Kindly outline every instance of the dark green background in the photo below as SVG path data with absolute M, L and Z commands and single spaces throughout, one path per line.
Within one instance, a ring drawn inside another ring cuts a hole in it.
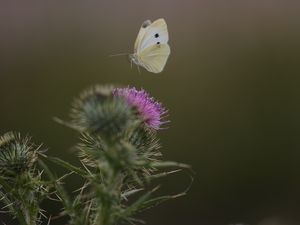
M 169 109 L 171 122 L 168 130 L 160 131 L 165 159 L 180 161 L 191 164 L 197 173 L 192 189 L 186 197 L 172 201 L 149 211 L 141 216 L 150 224 L 161 225 L 220 225 L 241 222 L 253 224 L 267 218 L 284 218 L 299 221 L 297 215 L 300 209 L 300 142 L 299 138 L 300 112 L 300 2 L 289 0 L 216 1 L 206 0 L 159 0 L 55 1 L 0 1 L 0 128 L 1 134 L 12 129 L 31 134 L 37 142 L 43 142 L 49 149 L 48 154 L 62 157 L 67 160 L 74 160 L 75 156 L 69 149 L 76 141 L 77 134 L 52 122 L 52 116 L 66 117 L 71 100 L 83 89 L 91 85 L 113 83 L 143 87 L 163 103 Z M 148 73 L 144 69 L 140 75 L 136 68 L 131 69 L 125 57 L 108 58 L 112 54 L 133 51 L 133 46 L 140 24 L 147 19 L 153 20 L 164 16 L 169 26 L 171 55 L 164 72 L 158 75 Z M 182 175 L 168 179 L 161 191 L 175 193 L 182 190 L 189 184 L 189 177 Z M 70 187 L 76 183 L 75 178 L 69 181 Z

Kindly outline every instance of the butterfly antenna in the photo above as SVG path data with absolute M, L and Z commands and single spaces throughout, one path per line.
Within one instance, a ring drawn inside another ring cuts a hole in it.
M 109 55 L 109 57 L 121 56 L 125 55 L 129 55 L 129 53 L 119 53 L 117 54 Z

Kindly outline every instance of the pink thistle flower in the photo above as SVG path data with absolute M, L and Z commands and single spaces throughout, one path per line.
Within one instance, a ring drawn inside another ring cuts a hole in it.
M 136 109 L 139 115 L 148 127 L 153 129 L 158 130 L 162 124 L 166 123 L 166 121 L 162 121 L 163 117 L 167 114 L 167 110 L 163 107 L 162 107 L 161 103 L 157 102 L 154 98 L 150 97 L 148 93 L 144 90 L 143 89 L 139 90 L 135 88 L 131 88 L 127 87 L 129 88 L 118 88 L 114 89 L 113 94 L 114 96 L 119 97 L 123 97 L 125 101 L 126 101 L 128 105 Z

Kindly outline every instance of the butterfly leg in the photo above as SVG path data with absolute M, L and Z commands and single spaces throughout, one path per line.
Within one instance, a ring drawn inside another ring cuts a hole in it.
M 140 67 L 138 64 L 137 66 L 139 74 L 141 74 Z

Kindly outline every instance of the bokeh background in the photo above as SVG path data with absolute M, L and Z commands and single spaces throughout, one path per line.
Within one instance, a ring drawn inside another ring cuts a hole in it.
M 0 133 L 13 130 L 31 134 L 37 142 L 42 142 L 49 148 L 48 153 L 74 162 L 76 158 L 69 149 L 77 141 L 75 133 L 53 122 L 52 116 L 66 117 L 72 98 L 89 85 L 113 83 L 143 87 L 163 103 L 169 109 L 171 122 L 168 130 L 163 130 L 160 135 L 164 148 L 162 149 L 165 159 L 180 161 L 191 164 L 197 173 L 192 188 L 186 197 L 168 202 L 141 215 L 149 224 L 162 225 L 221 225 L 238 223 L 255 224 L 268 219 L 275 221 L 282 219 L 284 225 L 289 221 L 299 223 L 300 197 L 300 131 L 300 2 L 291 0 L 255 0 L 249 1 L 227 0 L 160 0 L 145 1 L 139 0 L 71 1 L 0 1 Z M 164 72 L 158 75 L 148 73 L 144 69 L 140 75 L 136 68 L 131 69 L 126 57 L 108 58 L 111 54 L 132 52 L 135 39 L 141 23 L 147 19 L 154 20 L 163 16 L 168 24 L 172 52 Z M 184 174 L 167 179 L 161 191 L 175 193 L 185 189 L 190 180 Z M 67 183 L 71 186 L 76 183 L 75 179 Z

